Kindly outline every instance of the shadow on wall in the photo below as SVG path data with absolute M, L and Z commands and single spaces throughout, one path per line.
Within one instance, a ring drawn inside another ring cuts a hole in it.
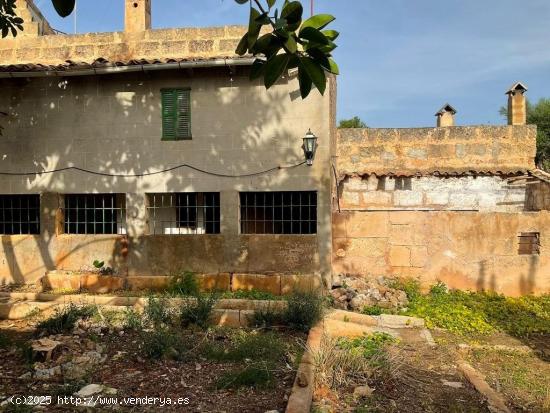
M 288 87 L 274 88 L 267 93 L 248 86 L 247 68 L 237 68 L 237 72 L 229 75 L 226 68 L 170 73 L 160 72 L 60 79 L 0 80 L 0 88 L 8 95 L 10 116 L 0 147 L 0 170 L 12 172 L 47 170 L 76 166 L 108 174 L 130 174 L 158 171 L 186 163 L 205 170 L 228 175 L 243 174 L 269 169 L 280 164 L 293 165 L 302 161 L 299 147 L 301 143 L 291 127 L 308 130 L 285 104 L 290 103 Z M 320 181 L 312 172 L 315 168 L 300 167 L 289 171 L 279 171 L 253 178 L 236 179 L 210 176 L 185 168 L 146 178 L 128 178 L 91 175 L 73 171 L 27 177 L 2 177 L 0 181 L 13 193 L 128 193 L 242 190 L 252 187 L 257 190 L 283 188 L 298 177 L 306 179 L 308 187 L 319 187 Z M 140 210 L 129 203 L 127 210 L 128 256 L 121 260 L 120 242 L 125 236 L 112 236 L 111 244 L 97 240 L 89 236 L 74 235 L 62 245 L 53 230 L 57 208 L 45 212 L 49 222 L 42 222 L 42 236 L 2 236 L 4 263 L 13 281 L 20 283 L 30 278 L 37 279 L 46 271 L 56 269 L 60 263 L 67 262 L 82 249 L 98 249 L 89 254 L 126 274 L 128 262 L 138 263 L 147 257 L 139 248 L 139 242 L 132 234 L 142 234 L 145 230 Z M 191 83 L 193 108 L 198 105 L 194 96 L 201 95 L 201 107 L 193 113 L 193 141 L 161 142 L 161 109 L 159 91 L 162 87 L 185 86 Z M 185 268 L 190 257 L 178 256 L 182 268 L 200 272 L 200 268 Z M 232 263 L 237 263 L 240 251 L 226 252 Z M 89 267 L 92 261 L 80 263 Z M 197 249 L 189 254 L 201 254 Z

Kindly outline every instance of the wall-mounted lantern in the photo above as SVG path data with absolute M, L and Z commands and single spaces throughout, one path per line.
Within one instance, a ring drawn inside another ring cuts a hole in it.
M 317 147 L 317 137 L 311 132 L 310 128 L 307 133 L 303 139 L 303 144 L 302 148 L 303 148 L 307 166 L 312 166 L 316 151 Z

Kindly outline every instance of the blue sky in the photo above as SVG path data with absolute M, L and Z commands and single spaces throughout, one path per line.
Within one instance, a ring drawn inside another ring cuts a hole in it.
M 531 101 L 550 96 L 550 0 L 315 0 L 315 13 L 330 13 L 338 17 L 333 27 L 341 32 L 335 57 L 342 71 L 338 81 L 338 119 L 359 115 L 371 127 L 431 126 L 435 124 L 434 113 L 448 101 L 458 110 L 457 124 L 496 124 L 504 122 L 498 114 L 498 108 L 506 103 L 505 91 L 514 82 L 520 80 L 528 84 Z M 247 20 L 247 8 L 236 4 L 233 0 L 153 0 L 153 28 L 244 24 Z M 77 19 L 78 32 L 123 30 L 123 0 L 79 0 Z M 73 18 L 62 19 L 56 16 L 49 0 L 34 0 L 54 27 L 65 32 L 73 32 Z

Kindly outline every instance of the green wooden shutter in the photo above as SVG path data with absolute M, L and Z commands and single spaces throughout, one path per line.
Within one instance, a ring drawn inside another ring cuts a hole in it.
M 161 89 L 162 103 L 162 140 L 168 140 L 191 139 L 191 114 L 190 89 Z

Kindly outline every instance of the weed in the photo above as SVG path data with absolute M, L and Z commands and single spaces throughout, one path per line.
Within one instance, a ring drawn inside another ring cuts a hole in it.
M 550 334 L 550 295 L 540 297 L 526 296 L 517 298 L 507 297 L 493 293 L 477 292 L 468 292 L 453 290 L 448 290 L 444 284 L 439 283 L 432 287 L 428 295 L 413 295 L 406 314 L 424 318 L 428 327 L 439 327 L 460 335 L 477 334 L 487 334 L 497 331 L 503 331 L 517 337 L 527 337 L 534 334 Z
M 97 311 L 97 307 L 89 305 L 85 306 L 78 306 L 72 303 L 67 306 L 59 307 L 55 309 L 55 313 L 49 318 L 38 323 L 36 329 L 38 335 L 45 335 L 60 334 L 68 332 L 72 330 L 76 322 L 80 319 L 87 319 L 93 316 Z
M 22 357 L 26 366 L 29 367 L 33 366 L 34 360 L 34 354 L 33 350 L 31 346 L 28 342 L 23 342 L 25 343 L 22 343 L 18 346 Z
M 233 299 L 243 299 L 268 301 L 282 300 L 282 297 L 273 294 L 269 292 L 260 291 L 253 289 L 251 290 L 240 290 L 232 292 L 227 292 L 222 295 L 222 298 Z
M 255 310 L 249 321 L 251 326 L 258 328 L 270 328 L 276 325 L 282 324 L 284 319 L 284 315 L 281 310 L 269 304 Z
M 255 332 L 238 331 L 230 337 L 230 342 L 216 342 L 207 344 L 203 349 L 202 353 L 206 358 L 218 361 L 243 361 L 247 359 L 257 361 L 277 361 L 283 358 L 285 347 L 283 343 L 279 337 L 272 333 L 267 333 L 263 334 Z
M 203 329 L 207 329 L 211 319 L 213 309 L 217 299 L 214 293 L 207 295 L 198 295 L 195 299 L 186 301 L 182 306 L 180 312 L 180 322 L 183 327 L 187 327 L 190 325 L 195 325 Z
M 143 326 L 143 322 L 141 314 L 133 308 L 129 307 L 124 310 L 124 323 L 123 321 L 124 328 L 136 331 L 140 331 Z
M 157 328 L 163 325 L 170 323 L 172 316 L 169 306 L 169 300 L 163 297 L 159 297 L 149 296 L 144 310 L 145 319 L 154 327 Z
M 396 278 L 389 281 L 389 287 L 395 289 L 404 291 L 407 295 L 408 301 L 414 301 L 421 297 L 422 295 L 419 281 L 415 279 L 409 278 Z
M 273 383 L 273 375 L 270 366 L 266 363 L 258 363 L 260 364 L 248 366 L 243 369 L 237 371 L 224 373 L 216 383 L 216 389 L 222 389 L 246 387 L 263 388 L 270 387 Z
M 170 280 L 166 293 L 171 296 L 197 296 L 200 291 L 198 283 L 195 274 L 187 271 L 180 274 L 173 276 Z
M 334 389 L 365 382 L 374 375 L 381 375 L 388 372 L 390 362 L 384 348 L 391 338 L 378 334 L 355 339 L 339 339 L 323 336 L 319 350 L 314 353 L 314 364 L 319 385 Z
M 296 291 L 284 298 L 287 302 L 287 308 L 283 315 L 284 322 L 292 328 L 303 331 L 307 331 L 321 320 L 323 313 L 324 301 L 323 297 L 316 292 L 312 291 L 306 292 Z
M 345 338 L 338 340 L 338 344 L 342 349 L 357 352 L 366 358 L 371 358 L 381 353 L 386 345 L 392 343 L 396 342 L 396 339 L 392 336 L 386 333 L 380 332 L 374 332 L 373 334 L 351 339 L 345 339 Z
M 361 312 L 366 315 L 381 315 L 383 312 L 381 307 L 377 306 L 365 306 Z

